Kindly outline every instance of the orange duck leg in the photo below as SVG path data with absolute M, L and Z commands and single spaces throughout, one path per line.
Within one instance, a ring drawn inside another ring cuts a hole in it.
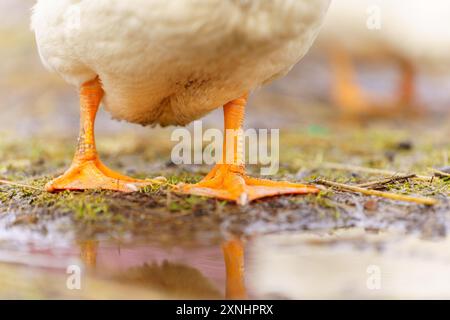
M 95 269 L 97 265 L 97 261 L 98 241 L 94 240 L 83 240 L 79 242 L 80 252 L 80 256 L 81 260 L 84 264 L 84 266 L 88 269 L 93 270 Z
M 363 90 L 356 80 L 356 70 L 350 54 L 344 50 L 334 47 L 331 54 L 332 71 L 334 75 L 332 93 L 332 97 L 334 104 L 340 108 L 342 113 L 345 118 L 377 117 L 383 118 L 418 114 L 420 110 L 415 103 L 415 71 L 413 66 L 406 60 L 395 56 L 395 62 L 399 65 L 401 76 L 399 87 L 397 89 L 398 94 L 394 99 L 382 100 L 378 100 Z
M 63 175 L 49 182 L 46 186 L 47 191 L 52 192 L 68 190 L 105 189 L 126 192 L 130 192 L 137 191 L 139 187 L 150 184 L 152 182 L 130 178 L 115 172 L 104 165 L 99 158 L 96 148 L 94 133 L 94 126 L 96 115 L 104 93 L 99 80 L 95 79 L 82 85 L 80 92 L 80 110 L 81 116 L 80 131 L 77 149 L 71 166 Z
M 245 285 L 244 268 L 244 247 L 242 241 L 238 239 L 234 239 L 225 242 L 222 246 L 226 270 L 226 299 L 238 300 L 243 299 L 248 299 L 247 292 Z
M 243 152 L 240 147 L 240 135 L 242 132 L 245 106 L 247 102 L 247 95 L 230 102 L 224 106 L 224 120 L 225 131 L 223 163 L 217 164 L 207 176 L 203 180 L 196 184 L 183 184 L 178 186 L 176 190 L 182 193 L 217 198 L 225 200 L 234 201 L 239 204 L 244 205 L 256 199 L 287 194 L 301 194 L 316 193 L 320 190 L 312 186 L 284 181 L 276 181 L 253 178 L 246 175 L 243 157 Z M 226 141 L 234 141 L 228 146 Z

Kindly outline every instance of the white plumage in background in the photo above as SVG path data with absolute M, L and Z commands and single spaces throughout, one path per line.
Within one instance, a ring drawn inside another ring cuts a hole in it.
M 93 131 L 93 124 L 98 106 L 104 95 L 105 107 L 115 118 L 141 124 L 184 125 L 223 105 L 226 129 L 240 129 L 248 92 L 285 74 L 306 54 L 318 33 L 330 0 L 283 0 L 261 1 L 225 0 L 135 0 L 131 1 L 111 0 L 39 0 L 34 9 L 32 24 L 43 63 L 51 70 L 56 71 L 68 82 L 80 88 L 82 122 L 79 146 L 72 166 L 65 174 L 48 185 L 49 190 L 101 188 L 125 191 L 131 191 L 146 182 L 125 177 L 110 170 L 101 163 L 96 152 Z M 247 177 L 234 146 L 225 146 L 224 152 L 234 154 L 232 163 L 218 164 L 200 184 L 183 186 L 180 191 L 238 201 L 242 203 L 261 197 L 279 194 L 317 192 L 315 188 L 298 184 L 260 180 Z

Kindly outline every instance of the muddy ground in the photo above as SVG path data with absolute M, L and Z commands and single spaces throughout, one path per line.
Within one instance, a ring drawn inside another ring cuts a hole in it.
M 436 177 L 429 181 L 411 179 L 390 183 L 380 189 L 389 192 L 437 199 L 439 203 L 433 206 L 391 200 L 328 188 L 316 196 L 289 196 L 260 200 L 242 207 L 224 201 L 176 194 L 167 186 L 149 188 L 130 194 L 101 191 L 50 193 L 41 190 L 45 183 L 69 166 L 75 144 L 74 138 L 60 138 L 56 135 L 19 139 L 10 134 L 0 145 L 0 171 L 3 179 L 31 186 L 38 189 L 5 185 L 0 186 L 0 222 L 5 230 L 18 228 L 29 229 L 39 233 L 57 232 L 78 238 L 107 237 L 117 239 L 130 237 L 152 239 L 164 242 L 217 240 L 228 234 L 250 235 L 280 231 L 317 230 L 358 227 L 374 230 L 402 230 L 428 238 L 445 237 L 449 224 L 448 215 L 450 211 L 449 190 L 449 179 Z M 431 117 L 425 121 L 399 120 L 350 125 L 344 121 L 329 122 L 337 115 L 326 106 L 316 106 L 309 116 L 307 107 L 298 106 L 294 114 L 308 124 L 282 131 L 280 144 L 281 162 L 280 172 L 273 178 L 314 183 L 319 178 L 353 185 L 390 177 L 351 170 L 329 169 L 329 163 L 333 163 L 389 170 L 394 172 L 433 176 L 432 168 L 446 169 L 449 154 L 448 123 L 439 121 L 442 117 Z M 116 132 L 112 135 L 99 135 L 98 144 L 103 160 L 117 170 L 140 178 L 164 176 L 172 183 L 197 181 L 210 170 L 208 166 L 176 166 L 170 160 L 171 147 L 176 143 L 170 141 L 170 130 L 149 130 L 145 133 Z M 249 170 L 258 174 L 258 168 L 249 166 Z M 316 121 L 319 112 L 322 120 Z

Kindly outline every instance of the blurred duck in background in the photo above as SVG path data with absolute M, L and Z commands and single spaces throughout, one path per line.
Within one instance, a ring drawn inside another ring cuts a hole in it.
M 261 1 L 223 0 L 137 0 L 131 1 L 109 0 L 39 0 L 34 9 L 32 27 L 35 32 L 40 55 L 45 66 L 57 73 L 80 90 L 81 128 L 78 147 L 72 165 L 67 172 L 47 185 L 49 191 L 67 190 L 106 189 L 129 192 L 149 183 L 124 176 L 109 169 L 100 161 L 96 149 L 94 135 L 94 124 L 97 111 L 102 100 L 114 118 L 144 125 L 185 125 L 224 105 L 226 137 L 223 141 L 234 141 L 224 145 L 224 164 L 218 164 L 199 184 L 180 186 L 180 192 L 229 200 L 244 204 L 255 199 L 282 194 L 302 194 L 319 192 L 316 188 L 306 185 L 251 178 L 246 175 L 241 151 L 238 147 L 238 131 L 242 128 L 247 97 L 251 91 L 284 75 L 306 54 L 318 34 L 330 2 L 329 0 L 283 0 Z
M 326 50 L 329 56 L 333 74 L 332 97 L 335 104 L 340 107 L 344 114 L 352 117 L 367 116 L 408 115 L 415 114 L 419 111 L 416 88 L 418 72 L 446 72 L 450 66 L 450 2 L 446 0 L 411 0 L 407 1 L 399 0 L 339 0 L 332 3 L 322 32 L 318 40 L 319 48 Z M 356 59 L 373 62 L 377 60 L 385 64 L 389 60 L 396 63 L 400 72 L 399 83 L 394 97 L 388 101 L 383 101 L 374 97 L 363 90 L 357 80 Z

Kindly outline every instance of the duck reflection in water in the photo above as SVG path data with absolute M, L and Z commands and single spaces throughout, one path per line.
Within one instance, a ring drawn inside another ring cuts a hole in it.
M 106 276 L 113 281 L 117 281 L 141 287 L 145 287 L 166 292 L 172 295 L 176 298 L 184 299 L 248 299 L 248 294 L 245 286 L 244 269 L 244 244 L 242 240 L 238 238 L 222 241 L 221 246 L 225 268 L 225 296 L 213 281 L 202 273 L 201 268 L 196 267 L 183 263 L 165 260 L 162 262 L 153 261 L 149 263 L 146 262 L 139 266 L 135 266 L 119 272 L 116 271 L 111 274 Z M 98 273 L 102 270 L 98 265 L 98 257 L 101 250 L 99 241 L 95 240 L 79 241 L 80 257 L 87 272 L 101 276 L 105 276 Z

